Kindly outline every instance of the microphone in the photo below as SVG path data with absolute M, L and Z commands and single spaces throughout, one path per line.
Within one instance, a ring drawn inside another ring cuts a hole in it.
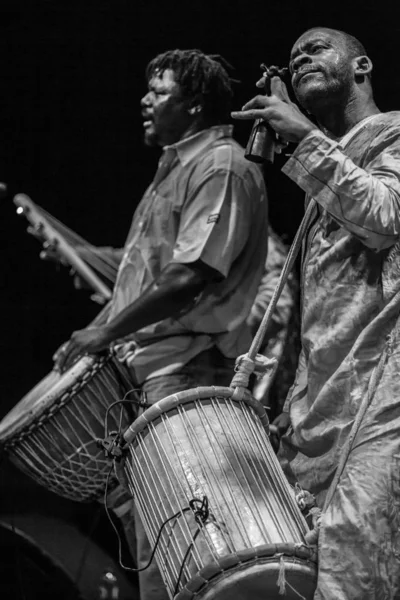
M 252 162 L 259 163 L 263 163 L 267 162 L 272 164 L 274 162 L 275 146 L 277 139 L 276 134 L 272 127 L 262 119 L 256 119 L 253 125 L 245 151 L 245 158 Z M 286 68 L 281 69 L 276 66 L 267 67 L 263 62 L 260 66 L 263 72 L 264 83 L 263 85 L 265 95 L 271 95 L 270 81 L 273 76 L 277 76 L 281 77 L 289 70 Z

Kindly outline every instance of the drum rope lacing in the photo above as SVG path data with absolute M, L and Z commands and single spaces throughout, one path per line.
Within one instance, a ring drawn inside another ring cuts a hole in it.
M 76 501 L 90 501 L 98 499 L 103 493 L 107 474 L 108 464 L 95 449 L 97 437 L 104 426 L 104 419 L 110 400 L 110 393 L 120 397 L 132 384 L 128 379 L 125 371 L 114 358 L 114 351 L 95 356 L 87 356 L 80 360 L 76 367 L 72 366 L 68 372 L 51 379 L 53 388 L 48 386 L 43 395 L 43 387 L 38 394 L 32 396 L 23 427 L 17 420 L 18 429 L 7 433 L 0 442 L 1 450 L 10 455 L 11 460 L 17 460 L 22 466 L 27 465 L 28 474 L 39 483 L 58 494 Z M 118 480 L 113 478 L 108 490 L 118 485 Z M 124 411 L 124 427 L 130 419 L 128 413 Z M 71 432 L 71 439 L 64 431 Z M 113 427 L 118 427 L 117 421 Z
M 122 547 L 121 538 L 117 529 L 111 517 L 107 503 L 108 485 L 109 479 L 113 471 L 114 465 L 112 465 L 109 470 L 104 495 L 104 504 L 106 513 L 111 524 L 116 534 L 118 541 L 118 545 L 119 565 L 125 570 L 138 573 L 147 570 L 150 566 L 153 560 L 159 544 L 164 529 L 168 523 L 181 517 L 187 512 L 192 511 L 195 520 L 198 525 L 197 529 L 192 536 L 192 540 L 185 553 L 181 564 L 175 587 L 174 596 L 178 593 L 180 583 L 186 562 L 192 549 L 198 535 L 207 521 L 212 515 L 209 510 L 208 499 L 205 494 L 201 499 L 194 497 L 188 501 L 188 507 L 184 507 L 168 518 L 162 523 L 159 530 L 149 559 L 147 563 L 144 567 L 138 568 L 129 567 L 124 564 L 122 558 Z
M 121 384 L 122 390 L 125 386 L 121 374 L 116 363 L 111 361 L 114 355 L 112 350 L 105 355 L 96 355 L 96 359 L 76 380 L 73 384 L 69 386 L 68 390 L 53 401 L 53 403 L 42 412 L 37 419 L 23 429 L 18 433 L 14 433 L 10 440 L 4 442 L 4 449 L 12 448 L 47 422 L 68 403 L 75 398 L 78 394 L 96 375 L 99 372 L 108 364 L 112 366 L 114 374 Z M 147 403 L 138 404 L 142 406 L 149 407 Z M 131 390 L 127 393 L 130 393 L 138 390 Z
M 209 508 L 208 496 L 204 495 L 201 499 L 194 497 L 188 501 L 188 506 L 178 511 L 162 523 L 159 530 L 147 565 L 138 569 L 125 566 L 122 560 L 122 547 L 120 535 L 111 518 L 108 507 L 107 501 L 109 482 L 113 469 L 115 469 L 118 479 L 127 489 L 131 489 L 123 468 L 118 468 L 118 464 L 126 455 L 128 451 L 128 446 L 122 447 L 122 434 L 121 425 L 118 432 L 108 432 L 107 422 L 109 411 L 117 405 L 134 404 L 143 408 L 147 408 L 151 405 L 144 401 L 132 400 L 127 400 L 126 397 L 136 389 L 131 391 L 126 393 L 123 399 L 112 403 L 107 409 L 105 420 L 105 438 L 97 440 L 98 445 L 104 449 L 106 456 L 113 458 L 113 463 L 108 474 L 104 494 L 104 504 L 107 516 L 117 536 L 118 544 L 119 564 L 123 569 L 134 572 L 141 572 L 147 570 L 151 564 L 153 560 L 160 541 L 162 533 L 166 525 L 172 520 L 177 519 L 185 513 L 191 510 L 198 525 L 197 529 L 194 533 L 182 560 L 175 587 L 174 596 L 178 593 L 180 583 L 186 562 L 193 547 L 195 541 L 205 523 L 210 519 L 219 527 Z
M 69 388 L 69 389 L 52 403 L 35 421 L 28 425 L 19 433 L 13 434 L 9 441 L 4 441 L 4 448 L 6 449 L 11 448 L 30 435 L 35 430 L 43 425 L 48 421 L 59 411 L 75 397 L 78 393 L 111 359 L 111 355 L 99 357 Z

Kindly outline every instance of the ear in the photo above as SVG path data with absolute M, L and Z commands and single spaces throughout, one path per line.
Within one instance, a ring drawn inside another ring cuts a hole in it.
M 368 56 L 360 56 L 353 59 L 353 63 L 354 73 L 356 77 L 370 76 L 373 68 L 372 62 Z
M 191 115 L 195 115 L 201 112 L 202 108 L 202 106 L 198 104 L 193 106 L 188 109 L 188 113 Z

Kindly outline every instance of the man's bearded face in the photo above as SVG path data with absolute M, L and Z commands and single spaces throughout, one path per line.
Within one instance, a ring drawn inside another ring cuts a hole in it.
M 316 29 L 307 32 L 296 42 L 291 52 L 290 67 L 292 86 L 299 104 L 312 113 L 315 106 L 324 101 L 341 100 L 347 96 L 354 84 L 354 76 L 352 62 L 344 39 L 338 32 L 322 29 Z

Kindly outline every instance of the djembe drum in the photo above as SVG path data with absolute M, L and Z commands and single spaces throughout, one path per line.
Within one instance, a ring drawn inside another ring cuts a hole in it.
M 124 367 L 111 355 L 101 357 L 84 356 L 62 375 L 53 371 L 34 387 L 0 422 L 0 442 L 14 464 L 40 484 L 59 495 L 77 501 L 102 500 L 110 470 L 110 464 L 105 457 L 103 449 L 97 445 L 97 440 L 104 437 L 107 410 L 111 403 L 121 399 L 133 389 Z M 134 413 L 123 408 L 109 413 L 106 425 L 112 430 L 125 429 L 132 421 Z M 110 490 L 117 480 L 110 478 Z
M 124 438 L 127 452 L 123 469 L 150 542 L 157 546 L 155 556 L 170 597 L 179 600 L 229 600 L 273 600 L 283 597 L 295 600 L 299 598 L 312 599 L 316 583 L 316 565 L 313 550 L 306 545 L 304 536 L 309 529 L 268 440 L 268 419 L 264 408 L 245 389 L 242 399 L 235 399 L 234 389 L 222 387 L 201 387 L 168 396 L 148 409 L 125 431 Z

